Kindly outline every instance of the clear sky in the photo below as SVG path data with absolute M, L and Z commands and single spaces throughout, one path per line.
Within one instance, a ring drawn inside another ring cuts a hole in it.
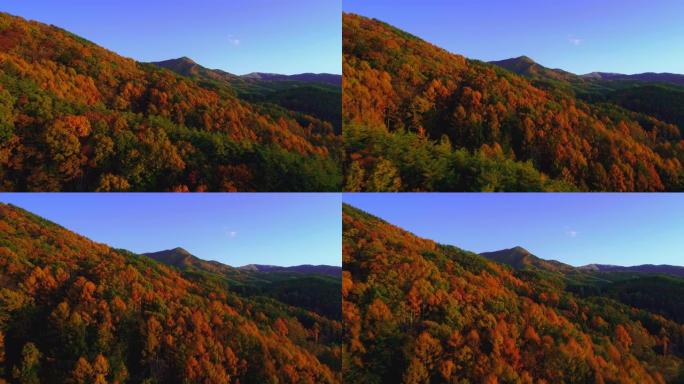
M 479 253 L 521 246 L 543 259 L 554 259 L 577 266 L 593 263 L 621 265 L 658 264 L 684 265 L 684 194 L 595 194 L 587 193 L 567 194 L 551 193 L 529 194 L 499 193 L 451 194 L 447 193 L 415 194 L 367 194 L 344 194 L 343 201 L 364 210 L 417 235 Z
M 405 30 L 449 51 L 485 61 L 498 60 L 527 55 L 546 67 L 561 68 L 580 75 L 596 71 L 625 73 L 658 72 L 684 73 L 684 1 L 678 0 L 424 0 L 343 0 L 343 10 L 379 19 Z
M 125 56 L 141 61 L 158 61 L 187 56 L 206 67 L 222 69 L 232 73 L 269 72 L 288 74 L 311 72 L 341 73 L 341 4 L 338 0 L 98 0 L 1 0 L 0 11 L 58 26 Z
M 183 247 L 198 257 L 207 260 L 215 260 L 234 266 L 249 264 L 268 264 L 286 266 L 305 264 L 341 265 L 341 194 L 297 194 L 293 193 L 275 194 L 250 193 L 246 194 L 186 194 L 164 193 L 117 194 L 91 193 L 80 194 L 58 193 L 44 193 L 8 194 L 0 194 L 0 202 L 14 204 L 98 242 L 140 253 Z

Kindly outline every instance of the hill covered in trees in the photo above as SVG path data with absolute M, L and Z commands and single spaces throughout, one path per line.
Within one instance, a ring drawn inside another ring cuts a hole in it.
M 339 190 L 342 182 L 341 169 L 342 148 L 341 139 L 335 131 L 334 117 L 320 112 L 327 101 L 339 106 L 339 97 L 326 93 L 326 98 L 316 99 L 300 94 L 292 106 L 267 100 L 255 100 L 245 97 L 229 83 L 214 79 L 210 81 L 182 76 L 152 64 L 140 63 L 120 56 L 59 28 L 0 13 L 0 190 L 13 191 L 322 191 Z M 276 91 L 267 93 L 270 98 L 287 98 Z M 296 92 L 291 88 L 280 91 Z
M 660 120 L 668 111 L 660 111 L 647 100 L 640 102 L 643 107 L 628 107 L 628 103 L 613 102 L 621 96 L 604 94 L 602 83 L 586 80 L 567 72 L 543 67 L 524 57 L 493 64 L 468 59 L 446 51 L 383 22 L 352 14 L 343 14 L 343 133 L 345 140 L 345 189 L 351 191 L 368 190 L 502 191 L 575 190 L 610 191 L 648 191 L 681 190 L 683 186 L 684 141 L 674 119 Z M 575 82 L 585 84 L 582 95 L 576 92 Z
M 557 69 L 550 69 L 543 66 L 526 57 L 520 57 L 506 60 L 489 62 L 530 79 L 534 85 L 542 88 L 549 87 L 563 90 L 581 99 L 591 103 L 605 103 L 614 104 L 631 111 L 655 117 L 664 122 L 676 125 L 680 131 L 684 133 L 684 75 L 680 75 L 665 73 L 660 74 L 650 73 L 631 75 L 626 75 L 611 73 L 592 73 L 580 76 Z
M 206 261 L 198 258 L 182 248 L 143 254 L 159 262 L 179 268 L 187 278 L 208 282 L 251 296 L 262 296 L 271 297 L 292 306 L 300 307 L 337 321 L 341 321 L 341 267 L 322 265 L 303 265 L 287 267 L 253 264 L 236 268 L 214 261 Z
M 329 314 L 322 308 L 313 308 L 314 302 L 305 302 L 303 297 L 292 297 L 293 292 L 303 293 L 313 285 L 305 279 L 315 279 L 319 276 L 301 274 L 296 278 L 279 273 L 261 273 L 259 278 L 232 281 L 217 272 L 168 266 L 151 258 L 98 244 L 21 209 L 5 204 L 0 206 L 0 382 L 43 383 L 341 383 L 341 332 L 340 312 Z M 328 277 L 316 287 L 329 287 L 327 293 L 331 299 L 339 298 L 341 280 Z M 310 292 L 319 299 L 327 291 Z M 300 282 L 307 282 L 306 289 L 300 286 Z
M 611 283 L 611 274 L 596 276 L 601 282 L 585 280 L 583 286 L 597 289 L 580 292 L 563 277 L 569 272 L 553 263 L 550 271 L 524 250 L 515 248 L 490 256 L 518 264 L 517 269 L 450 245 L 443 245 L 414 235 L 346 204 L 343 209 L 343 374 L 344 382 L 359 383 L 676 383 L 684 381 L 684 325 L 681 320 L 681 306 L 672 295 L 662 295 L 668 288 L 680 293 L 684 280 L 660 276 L 644 276 L 633 279 L 619 272 Z
M 251 73 L 246 75 L 238 76 L 221 70 L 205 68 L 186 57 L 151 63 L 158 66 L 169 69 L 184 76 L 190 77 L 210 88 L 216 88 L 227 87 L 235 92 L 239 98 L 251 102 L 265 104 L 277 105 L 289 110 L 313 116 L 334 126 L 336 135 L 341 133 L 341 102 L 342 98 L 341 85 L 341 76 L 332 74 L 317 74 L 309 73 L 293 75 L 285 75 L 265 73 Z

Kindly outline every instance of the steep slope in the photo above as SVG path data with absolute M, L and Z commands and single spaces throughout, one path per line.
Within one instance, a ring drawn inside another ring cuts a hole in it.
M 175 269 L 141 256 L 95 243 L 34 215 L 12 206 L 0 204 L 0 381 L 56 383 L 128 382 L 265 383 L 339 383 L 341 324 L 322 316 L 266 298 L 249 297 L 200 279 L 186 279 Z
M 339 190 L 341 143 L 331 124 L 307 115 L 247 102 L 236 97 L 235 92 L 225 88 L 212 89 L 152 65 L 140 63 L 117 55 L 64 30 L 0 13 L 0 190 L 91 191 L 95 190 L 176 191 L 244 191 Z M 193 63 L 183 60 L 178 64 L 194 71 Z
M 343 118 L 346 152 L 346 190 L 545 190 L 577 188 L 581 190 L 640 191 L 678 190 L 682 188 L 684 143 L 676 126 L 609 104 L 596 104 L 577 99 L 567 87 L 547 83 L 542 87 L 519 75 L 494 65 L 465 59 L 379 21 L 345 13 L 343 17 Z M 549 177 L 561 183 L 549 183 Z
M 578 297 L 542 276 L 529 277 L 524 271 L 517 272 L 473 253 L 420 238 L 350 206 L 343 206 L 343 314 L 344 318 L 343 375 L 345 382 L 356 383 L 496 382 L 621 383 L 652 383 L 675 382 L 684 378 L 684 329 L 681 324 L 644 310 L 632 308 L 606 297 Z

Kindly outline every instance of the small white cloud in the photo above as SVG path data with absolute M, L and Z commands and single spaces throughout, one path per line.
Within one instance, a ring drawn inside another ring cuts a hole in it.
M 569 37 L 568 40 L 569 43 L 573 45 L 578 46 L 582 44 L 583 43 L 583 39 L 581 39 L 574 37 Z
M 239 46 L 241 42 L 240 39 L 239 39 L 232 35 L 229 35 L 227 41 L 228 39 L 228 43 L 233 46 Z
M 238 231 L 229 231 L 228 233 L 229 237 L 234 238 L 236 237 L 238 233 L 236 232 Z
M 575 230 L 570 229 L 566 231 L 566 235 L 573 238 L 577 237 L 577 236 L 579 232 Z

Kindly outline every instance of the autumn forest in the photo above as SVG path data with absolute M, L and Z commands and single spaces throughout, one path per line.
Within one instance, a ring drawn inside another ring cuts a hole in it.
M 0 384 L 344 384 L 684 384 L 684 147 L 684 2 L 673 0 L 472 1 L 392 0 L 70 1 L 4 1 L 0 7 Z
M 243 78 L 221 71 L 214 72 L 213 76 L 183 75 L 150 63 L 141 63 L 118 55 L 61 28 L 0 13 L 0 191 L 339 191 L 341 187 L 341 139 L 339 135 L 339 108 L 341 97 L 340 86 L 305 77 L 267 79 Z
M 552 260 L 544 260 L 519 247 L 479 254 L 419 237 L 354 207 L 343 206 L 343 375 L 345 382 L 357 383 L 680 383 L 684 378 L 684 309 L 680 300 L 684 283 L 684 267 L 673 267 L 655 272 L 652 267 L 621 269 L 594 265 L 578 268 Z
M 346 12 L 343 16 L 343 115 L 345 155 L 345 191 L 679 191 L 684 185 L 684 146 L 681 114 L 684 89 L 675 74 L 672 79 L 646 78 L 639 81 L 595 74 L 585 77 L 543 67 L 524 57 L 501 62 L 488 63 L 451 53 L 381 21 Z
M 180 248 L 143 255 L 93 242 L 60 226 L 13 205 L 0 204 L 0 382 L 24 383 L 341 383 L 341 272 L 339 267 L 269 270 L 252 267 L 238 268 L 202 260 Z

